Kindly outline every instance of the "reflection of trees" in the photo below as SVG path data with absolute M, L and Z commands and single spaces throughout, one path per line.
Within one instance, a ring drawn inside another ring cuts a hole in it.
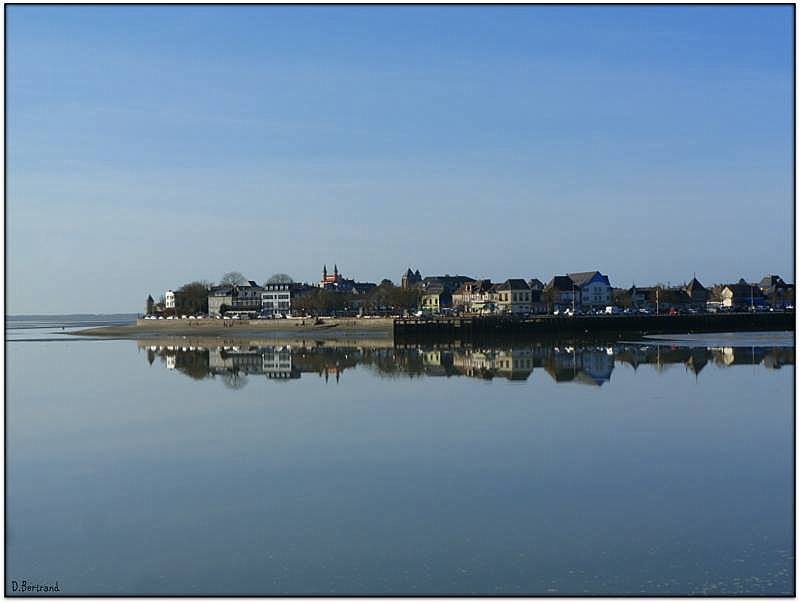
M 186 352 L 179 352 L 176 357 L 176 362 L 175 369 L 196 380 L 201 380 L 205 378 L 209 375 L 209 355 L 208 350 L 197 350 Z
M 369 350 L 364 352 L 364 364 L 368 365 L 379 374 L 384 377 L 405 376 L 414 376 L 424 374 L 424 366 L 421 351 L 420 349 L 384 349 L 382 350 Z
M 247 376 L 237 371 L 230 371 L 223 374 L 222 379 L 225 386 L 230 389 L 237 390 L 241 389 L 246 386 L 248 381 Z

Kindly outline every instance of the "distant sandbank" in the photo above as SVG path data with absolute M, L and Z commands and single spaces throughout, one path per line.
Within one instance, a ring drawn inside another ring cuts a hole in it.
M 200 320 L 146 320 L 140 319 L 134 324 L 97 327 L 75 331 L 70 334 L 85 336 L 142 339 L 175 336 L 238 337 L 260 337 L 294 339 L 299 336 L 310 339 L 323 338 L 328 339 L 335 338 L 352 339 L 393 338 L 393 318 L 324 318 L 318 325 L 313 319 L 233 320 L 206 319 Z

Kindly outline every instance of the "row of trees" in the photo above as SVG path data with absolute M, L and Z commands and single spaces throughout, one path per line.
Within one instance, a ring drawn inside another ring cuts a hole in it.
M 220 281 L 220 285 L 246 285 L 249 281 L 239 272 L 228 272 L 223 275 Z M 266 282 L 269 284 L 289 284 L 294 282 L 290 275 L 283 273 L 275 273 Z
M 404 289 L 395 286 L 388 280 L 383 282 L 367 294 L 361 296 L 350 293 L 343 293 L 317 288 L 297 297 L 293 301 L 294 311 L 301 314 L 317 315 L 357 311 L 361 309 L 371 314 L 384 312 L 389 313 L 415 309 L 418 305 L 420 298 L 420 291 L 416 289 Z

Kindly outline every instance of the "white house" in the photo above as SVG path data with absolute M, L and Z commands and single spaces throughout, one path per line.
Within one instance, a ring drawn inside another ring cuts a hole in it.
M 175 309 L 175 293 L 171 290 L 167 290 L 165 293 L 165 308 L 170 309 L 170 308 Z
M 291 308 L 291 299 L 292 289 L 291 284 L 286 283 L 274 284 L 265 284 L 261 293 L 261 314 L 267 316 L 274 316 L 290 314 Z

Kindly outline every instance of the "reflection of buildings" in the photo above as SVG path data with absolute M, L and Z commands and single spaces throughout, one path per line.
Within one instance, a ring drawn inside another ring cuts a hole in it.
M 716 364 L 725 366 L 763 364 L 768 368 L 777 369 L 786 364 L 794 364 L 794 348 L 767 348 L 754 346 L 748 347 L 732 347 L 716 347 L 708 349 Z
M 532 372 L 534 365 L 533 348 L 521 348 L 519 349 L 500 349 L 460 350 L 453 353 L 453 367 L 463 375 L 485 379 L 490 379 L 496 376 L 506 378 L 510 380 L 526 380 Z
M 586 348 L 577 348 L 570 346 L 564 347 L 555 347 L 545 360 L 544 366 L 545 370 L 557 382 L 575 381 L 581 383 L 598 386 L 609 380 L 614 367 L 614 359 L 613 350 L 604 347 Z
M 139 345 L 147 349 L 147 361 L 152 364 L 158 356 L 168 369 L 183 373 L 195 379 L 220 376 L 229 387 L 242 387 L 250 375 L 264 375 L 267 379 L 280 380 L 298 379 L 303 374 L 315 374 L 327 381 L 334 379 L 338 383 L 344 371 L 362 365 L 384 378 L 424 376 L 435 377 L 463 376 L 481 379 L 504 378 L 513 381 L 527 381 L 536 368 L 542 368 L 557 383 L 572 382 L 598 386 L 608 381 L 617 363 L 629 365 L 635 370 L 642 365 L 650 365 L 660 372 L 670 367 L 682 365 L 697 376 L 710 362 L 719 367 L 762 364 L 770 370 L 794 364 L 794 349 L 787 347 L 680 347 L 670 344 L 549 344 L 539 343 L 534 345 L 496 348 L 449 347 L 378 348 L 356 347 L 254 346 L 246 345 L 206 348 L 202 347 Z

